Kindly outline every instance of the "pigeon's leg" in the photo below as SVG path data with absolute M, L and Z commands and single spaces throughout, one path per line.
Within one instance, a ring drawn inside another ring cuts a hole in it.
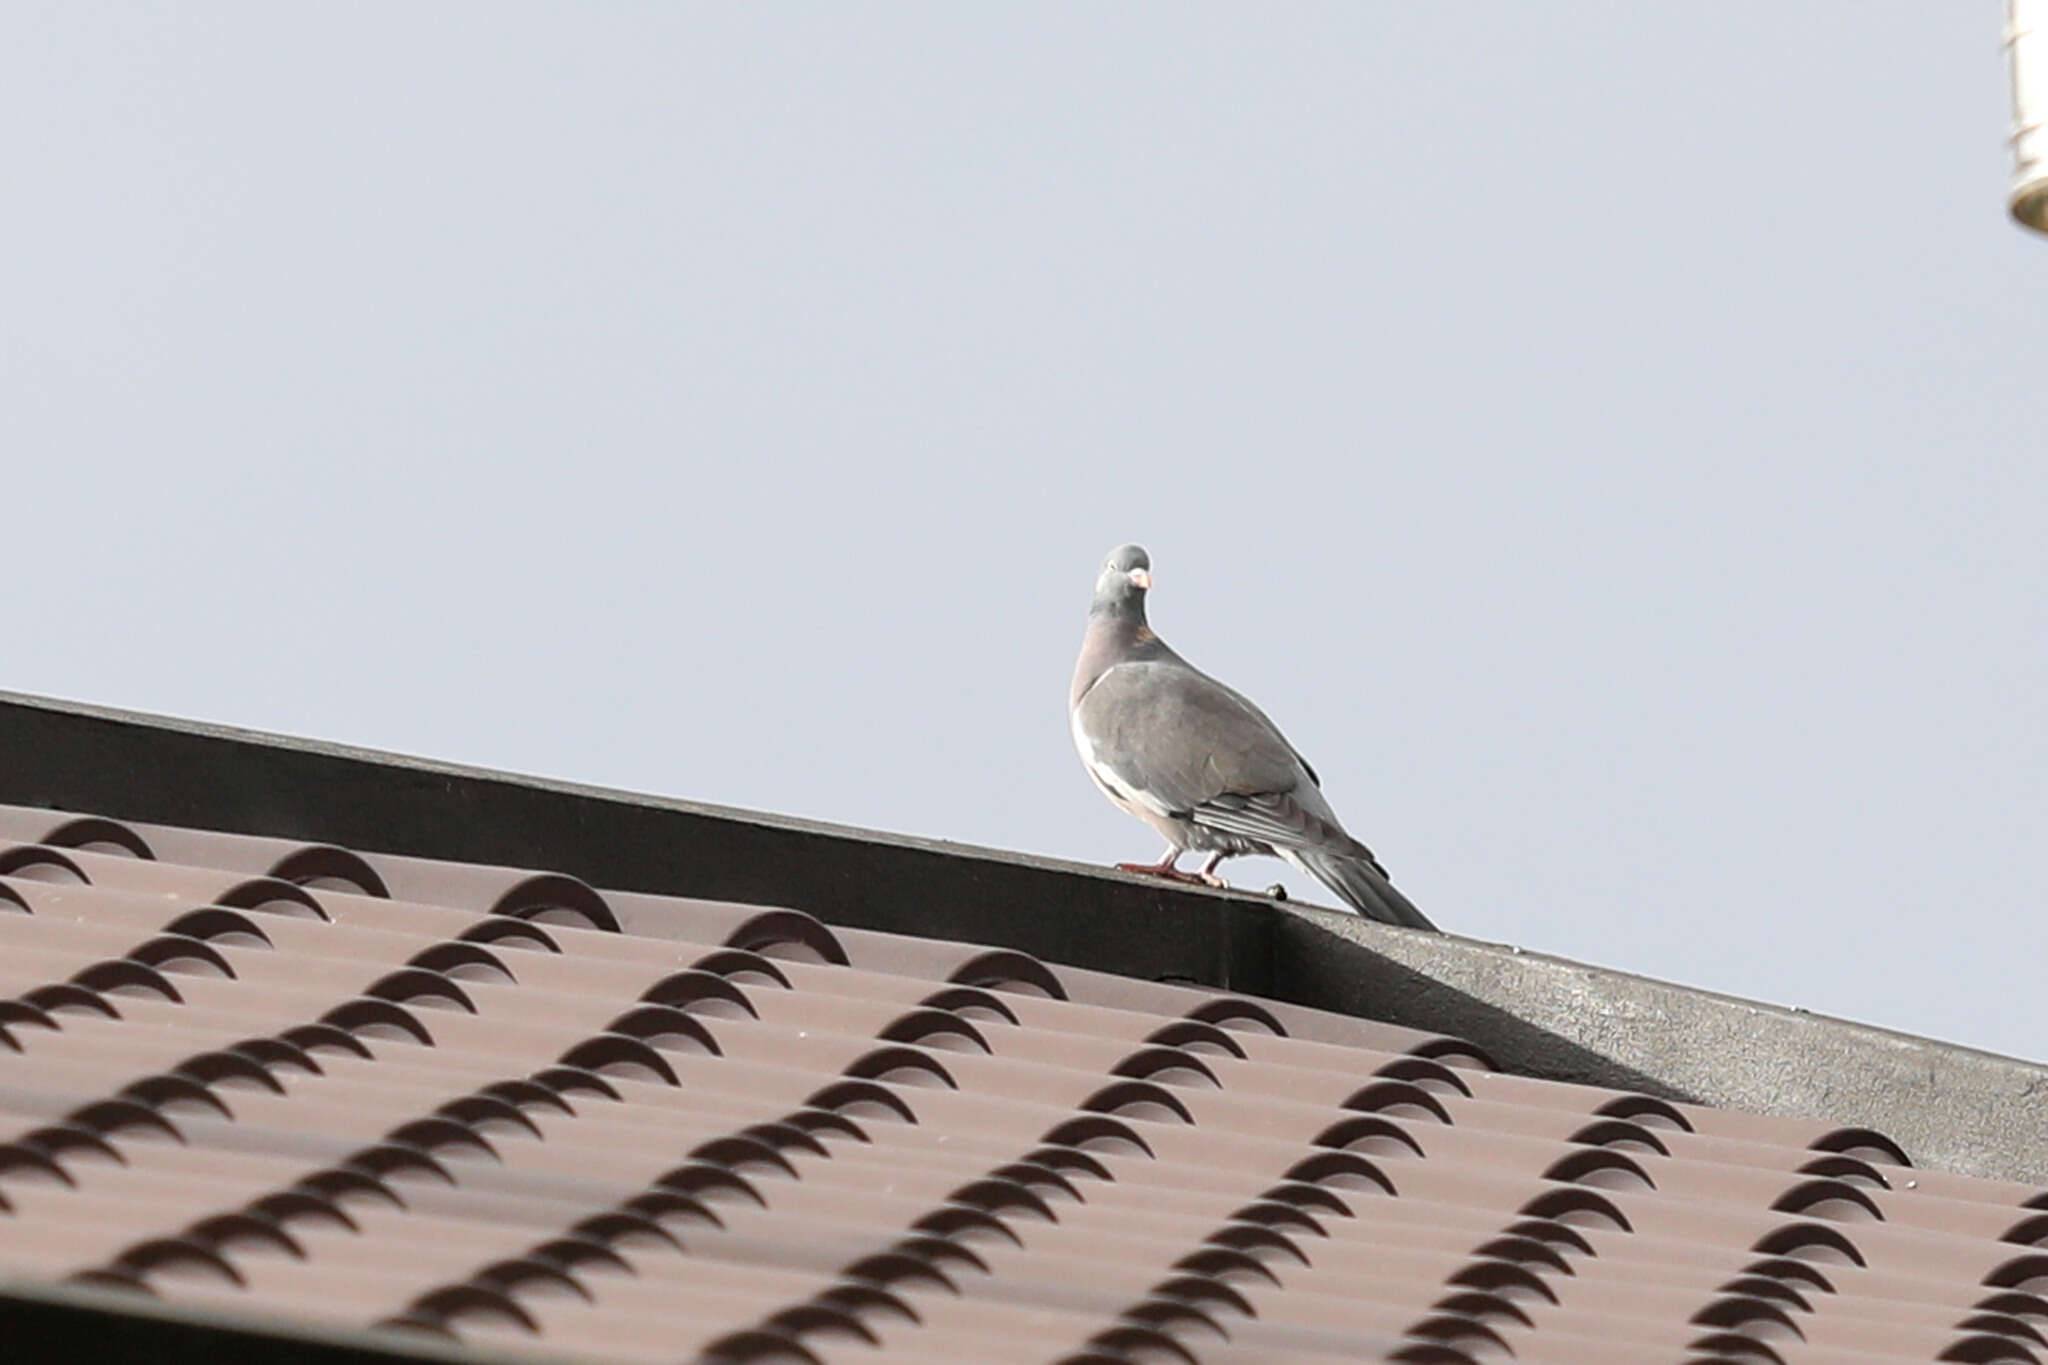
M 1184 850 L 1170 844 L 1158 862 L 1153 864 L 1133 863 L 1120 863 L 1115 865 L 1119 870 L 1155 876 L 1172 881 L 1194 884 L 1208 884 L 1203 876 L 1179 870 L 1175 865 Z
M 1222 852 L 1216 852 L 1209 857 L 1196 875 L 1204 884 L 1221 889 L 1228 889 L 1228 882 L 1217 874 L 1217 869 L 1229 854 Z

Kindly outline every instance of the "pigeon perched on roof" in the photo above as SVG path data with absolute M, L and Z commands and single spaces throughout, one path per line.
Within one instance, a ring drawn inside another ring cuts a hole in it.
M 1151 585 L 1149 556 L 1142 547 L 1126 544 L 1110 554 L 1098 578 L 1069 700 L 1072 734 L 1086 769 L 1111 802 L 1163 833 L 1169 845 L 1157 864 L 1118 864 L 1121 869 L 1222 886 L 1214 871 L 1224 858 L 1248 854 L 1277 855 L 1321 881 L 1356 912 L 1382 922 L 1432 930 L 1436 927 L 1394 887 L 1370 850 L 1346 832 L 1320 789 L 1319 778 L 1268 717 L 1245 697 L 1188 664 L 1148 626 L 1144 602 Z M 1189 850 L 1210 854 L 1199 873 L 1186 873 L 1175 864 Z

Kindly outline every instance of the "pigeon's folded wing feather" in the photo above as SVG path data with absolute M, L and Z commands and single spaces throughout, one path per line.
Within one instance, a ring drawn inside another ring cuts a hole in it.
M 1304 801 L 1289 793 L 1268 793 L 1246 796 L 1225 793 L 1195 807 L 1188 816 L 1195 824 L 1252 839 L 1279 848 L 1333 851 L 1364 860 L 1385 875 L 1367 849 L 1346 833 L 1326 810 L 1313 809 L 1324 804 L 1320 800 Z
M 1166 811 L 1191 812 L 1222 797 L 1286 793 L 1313 779 L 1308 769 L 1270 720 L 1240 695 L 1176 658 L 1121 663 L 1105 672 L 1080 700 L 1075 717 L 1077 733 L 1088 746 L 1093 763 L 1105 769 L 1122 787 L 1145 794 Z

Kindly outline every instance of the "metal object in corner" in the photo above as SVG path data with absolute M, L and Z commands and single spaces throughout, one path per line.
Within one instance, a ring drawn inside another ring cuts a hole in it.
M 2010 65 L 2013 96 L 2014 124 L 2011 138 L 2014 154 L 2014 175 L 2009 202 L 2012 217 L 2028 228 L 2048 234 L 2048 0 L 2008 0 L 2007 46 Z

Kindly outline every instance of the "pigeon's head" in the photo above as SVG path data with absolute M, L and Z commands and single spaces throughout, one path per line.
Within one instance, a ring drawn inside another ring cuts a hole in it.
M 1096 583 L 1092 610 L 1099 612 L 1133 616 L 1143 621 L 1145 596 L 1151 585 L 1149 555 L 1140 545 L 1127 544 L 1117 548 L 1106 558 Z

